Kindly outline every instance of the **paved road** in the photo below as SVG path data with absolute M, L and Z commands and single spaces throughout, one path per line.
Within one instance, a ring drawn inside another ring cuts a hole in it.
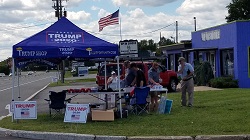
M 0 133 L 0 140 L 32 140 L 30 139 L 20 138 L 9 136 L 1 135 Z
M 41 72 L 37 72 L 32 75 L 27 75 L 27 73 L 23 72 L 19 79 L 20 91 L 20 100 L 24 100 L 26 99 L 39 90 L 45 86 L 50 82 L 51 82 L 51 76 L 55 76 L 55 73 L 50 72 L 50 73 Z M 5 76 L 7 77 L 0 77 L 0 93 L 1 97 L 0 102 L 0 117 L 8 114 L 8 112 L 5 108 L 5 106 L 11 102 L 12 96 L 12 77 L 11 77 Z M 15 86 L 14 91 L 15 95 L 14 96 L 14 100 L 18 100 L 18 95 L 19 91 L 17 87 L 17 78 L 15 78 Z

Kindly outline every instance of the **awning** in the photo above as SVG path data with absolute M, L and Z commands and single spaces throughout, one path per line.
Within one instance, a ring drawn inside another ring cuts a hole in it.
M 189 52 L 202 51 L 211 51 L 215 50 L 213 51 L 218 50 L 218 48 L 194 48 L 190 49 L 182 50 L 182 52 Z

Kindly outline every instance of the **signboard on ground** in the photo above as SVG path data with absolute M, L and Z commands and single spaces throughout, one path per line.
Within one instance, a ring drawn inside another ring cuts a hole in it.
M 84 64 L 84 62 L 72 62 L 72 69 L 76 69 L 76 67 L 82 66 L 86 66 Z
M 14 112 L 14 119 L 37 119 L 37 105 L 36 101 L 15 101 L 13 102 Z
M 64 122 L 79 123 L 86 123 L 87 121 L 87 116 L 89 112 L 89 104 L 67 104 L 66 109 L 64 120 Z
M 78 67 L 78 76 L 81 76 L 88 75 L 88 67 Z
M 120 41 L 119 44 L 120 50 L 120 54 L 121 56 L 134 57 L 138 57 L 138 44 L 137 40 L 123 40 L 125 41 Z

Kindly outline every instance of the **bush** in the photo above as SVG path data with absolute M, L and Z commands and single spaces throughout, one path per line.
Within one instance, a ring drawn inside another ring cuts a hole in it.
M 211 86 L 215 88 L 238 88 L 238 80 L 234 80 L 233 77 L 219 77 L 217 78 L 211 79 L 210 82 Z
M 195 84 L 199 85 L 198 86 L 202 85 L 204 86 L 208 84 L 210 84 L 209 81 L 214 78 L 213 70 L 210 63 L 206 61 L 202 62 L 197 62 L 196 60 L 195 65 Z

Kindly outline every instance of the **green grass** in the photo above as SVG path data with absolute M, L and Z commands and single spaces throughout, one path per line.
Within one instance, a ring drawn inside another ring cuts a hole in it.
M 88 72 L 90 73 L 88 74 L 97 74 L 97 70 L 92 70 Z
M 69 71 L 65 71 L 65 76 L 64 74 L 65 78 L 67 78 L 72 77 L 72 73 Z
M 39 131 L 68 132 L 89 134 L 108 135 L 119 135 L 132 136 L 136 135 L 151 136 L 157 136 L 176 135 L 174 136 L 185 135 L 193 136 L 200 135 L 216 135 L 239 134 L 250 134 L 250 113 L 249 109 L 250 105 L 250 89 L 226 89 L 221 91 L 211 91 L 195 92 L 194 106 L 192 108 L 184 107 L 180 107 L 180 93 L 174 93 L 168 94 L 168 98 L 174 100 L 171 114 L 157 114 L 137 116 L 131 115 L 126 119 L 118 119 L 113 122 L 88 122 L 85 124 L 79 124 L 63 123 L 63 117 L 53 118 L 49 118 L 48 114 L 38 115 L 38 120 L 20 120 L 19 123 L 12 123 L 10 117 L 0 121 L 0 126 L 6 128 L 13 129 L 26 130 Z
M 95 82 L 96 80 L 96 78 L 90 78 L 86 79 L 81 79 L 69 80 L 65 80 L 64 83 L 61 83 L 61 81 L 59 79 L 58 82 L 52 83 L 50 83 L 49 87 L 62 86 L 67 86 L 74 85 L 74 83 L 78 83 L 91 82 Z
M 69 71 L 65 71 L 65 78 L 73 77 L 72 73 Z M 97 74 L 97 70 L 92 70 L 88 72 L 90 73 L 88 74 Z

